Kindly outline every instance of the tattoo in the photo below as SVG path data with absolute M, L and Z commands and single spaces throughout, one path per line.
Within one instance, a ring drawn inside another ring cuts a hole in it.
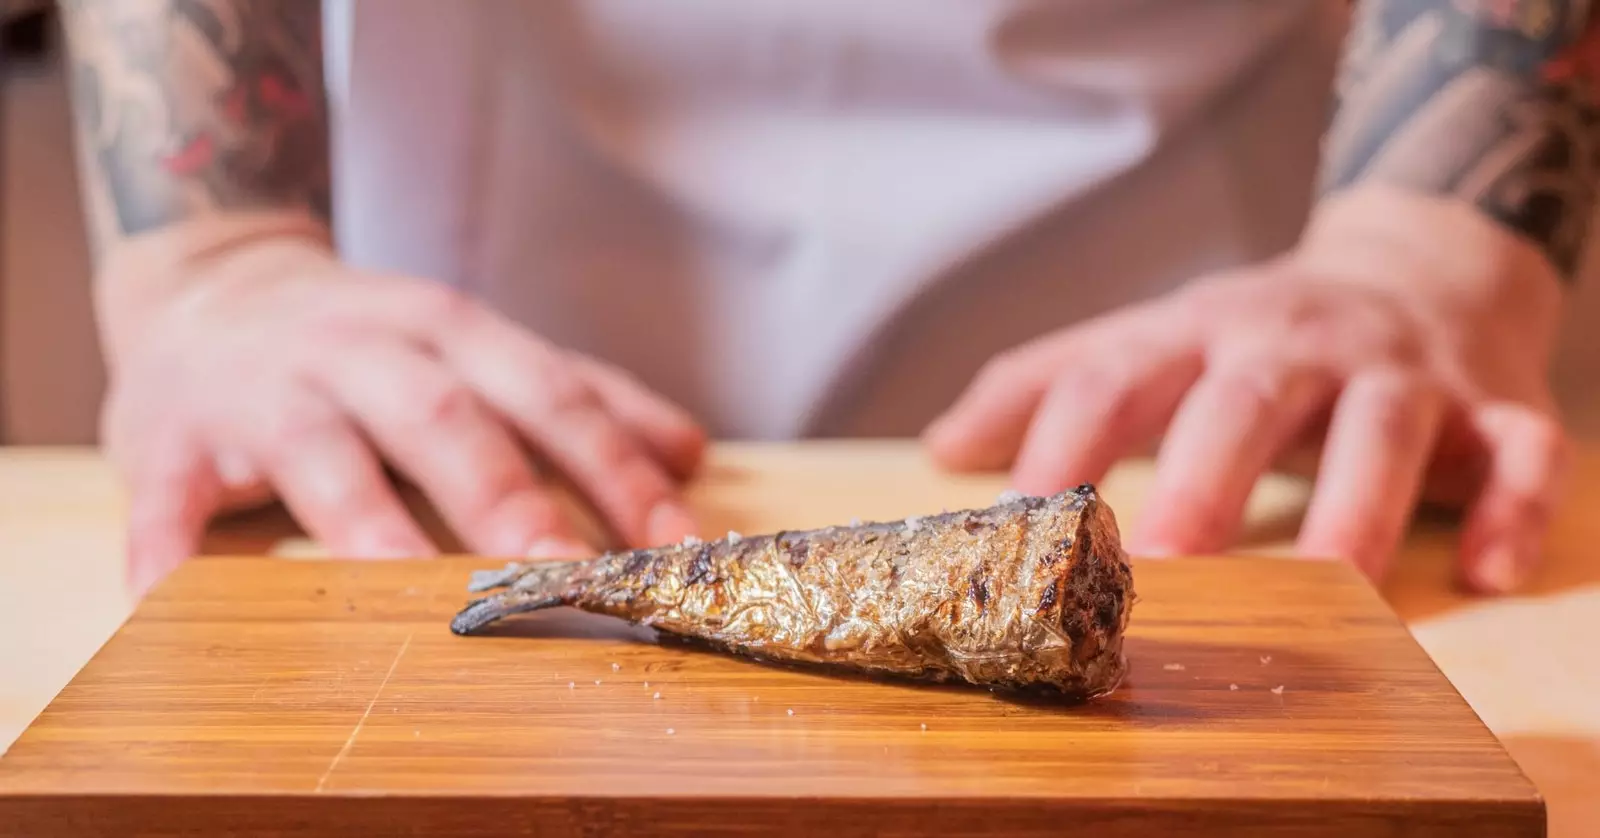
M 62 3 L 73 60 L 73 94 L 86 173 L 115 214 L 117 232 L 126 236 L 218 210 L 282 207 L 306 209 L 326 219 L 329 199 L 329 150 L 322 53 L 320 0 L 67 0 Z
M 1600 185 L 1600 22 L 1591 17 L 1591 0 L 1362 0 L 1340 72 L 1335 118 L 1325 140 L 1322 190 L 1329 192 L 1360 182 L 1382 182 L 1467 200 L 1492 218 L 1536 243 L 1569 279 L 1577 267 Z

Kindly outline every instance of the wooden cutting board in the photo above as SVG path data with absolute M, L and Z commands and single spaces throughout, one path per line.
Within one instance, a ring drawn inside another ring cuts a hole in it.
M 524 616 L 503 636 L 459 638 L 447 631 L 471 570 L 495 564 L 463 559 L 386 563 L 213 558 L 189 563 L 159 588 L 0 761 L 0 834 L 29 836 L 376 835 L 1050 835 L 1537 836 L 1544 834 L 1544 808 L 1535 790 L 1373 591 L 1344 565 L 1250 558 L 1138 562 L 1127 681 L 1115 694 L 1076 708 L 1009 700 L 974 688 L 914 686 L 800 672 L 652 642 L 647 632 L 568 610 Z

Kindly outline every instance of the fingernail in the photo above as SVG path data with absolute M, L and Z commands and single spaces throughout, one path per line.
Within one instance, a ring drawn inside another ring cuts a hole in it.
M 574 539 L 555 536 L 547 536 L 537 540 L 525 551 L 525 557 L 535 559 L 574 559 L 590 556 L 595 552 L 589 545 Z
M 1156 543 L 1145 545 L 1138 545 L 1129 550 L 1130 554 L 1145 558 L 1171 558 L 1179 552 L 1166 544 Z
M 680 541 L 688 536 L 697 534 L 697 524 L 693 516 L 679 502 L 667 501 L 659 504 L 652 509 L 646 519 L 646 537 L 652 544 L 666 544 Z
M 415 558 L 434 554 L 431 550 L 385 534 L 377 533 L 366 533 L 355 538 L 348 553 L 349 559 L 387 560 Z
M 1152 558 L 1168 558 L 1180 552 L 1174 548 L 1170 541 L 1158 535 L 1151 534 L 1151 529 L 1134 530 L 1125 543 L 1124 548 L 1131 555 Z
M 1477 574 L 1480 585 L 1489 592 L 1503 594 L 1512 592 L 1521 584 L 1523 572 L 1523 566 L 1513 546 L 1506 540 L 1491 547 L 1482 557 Z

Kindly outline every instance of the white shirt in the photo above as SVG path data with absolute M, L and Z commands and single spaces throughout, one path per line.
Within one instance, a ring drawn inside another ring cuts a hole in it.
M 1293 242 L 1310 201 L 1320 135 L 1330 112 L 1333 69 L 1344 22 L 1342 3 L 1310 0 L 597 0 L 335 0 L 327 5 L 330 90 L 335 110 L 336 227 L 342 250 L 357 264 L 436 278 L 460 286 L 561 344 L 620 364 L 690 409 L 719 437 L 909 434 L 947 405 L 987 357 L 1036 335 L 1171 288 L 1200 272 L 1263 257 Z

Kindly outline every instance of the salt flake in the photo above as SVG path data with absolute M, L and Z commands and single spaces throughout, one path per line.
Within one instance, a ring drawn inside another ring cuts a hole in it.
M 730 530 L 727 534 L 727 539 L 730 544 L 737 544 L 741 542 L 743 537 L 738 531 Z
M 692 535 L 686 535 L 681 543 L 685 547 L 699 547 L 703 542 L 699 538 L 691 534 Z
M 928 727 L 926 723 L 921 723 L 920 727 L 923 732 L 927 731 Z
M 653 699 L 658 700 L 661 698 L 661 693 L 658 691 L 653 694 Z
M 1271 663 L 1272 659 L 1272 655 L 1265 655 L 1260 657 L 1260 661 L 1261 665 L 1267 665 Z
M 1281 696 L 1284 692 L 1284 686 L 1280 685 L 1270 690 L 1273 694 Z
M 675 729 L 673 728 L 666 728 L 666 735 L 675 735 Z
M 1185 671 L 1185 666 L 1179 663 L 1171 663 L 1164 665 L 1163 669 L 1169 671 Z
M 1003 491 L 998 495 L 997 504 L 1002 505 L 1012 503 L 1022 499 L 1025 497 L 1022 493 L 1013 489 L 1008 489 Z
M 794 709 L 790 708 L 786 710 L 787 714 L 787 715 L 792 716 L 794 715 Z
M 1230 684 L 1229 687 L 1230 691 L 1237 691 L 1239 688 L 1237 684 Z
M 611 668 L 614 673 L 620 670 L 620 665 L 616 662 L 611 663 Z

